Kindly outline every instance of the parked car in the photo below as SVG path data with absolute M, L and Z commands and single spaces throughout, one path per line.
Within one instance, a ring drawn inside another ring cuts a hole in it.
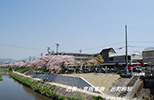
M 107 73 L 111 73 L 115 71 L 115 69 L 113 68 L 108 68 L 107 71 Z
M 133 72 L 142 72 L 142 68 L 139 66 L 137 66 L 133 68 Z
M 83 69 L 83 72 L 86 73 L 90 73 L 91 71 L 91 69 L 90 68 L 87 68 Z

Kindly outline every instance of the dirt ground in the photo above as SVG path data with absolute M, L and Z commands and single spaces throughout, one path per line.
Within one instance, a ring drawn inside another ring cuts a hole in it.
M 109 87 L 113 87 L 112 86 L 116 81 L 117 80 L 121 77 L 120 76 L 115 74 L 110 74 L 96 73 L 88 73 L 84 74 L 62 74 L 67 76 L 82 77 L 83 78 L 91 84 L 96 87 L 104 87 L 104 91 L 101 92 L 105 93 L 111 88 Z

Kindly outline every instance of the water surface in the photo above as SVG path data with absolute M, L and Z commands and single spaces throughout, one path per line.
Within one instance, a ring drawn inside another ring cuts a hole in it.
M 13 79 L 9 76 L 7 75 L 3 75 L 3 81 L 0 81 L 0 100 L 52 100 L 52 99 L 40 94 L 25 86 L 24 86 Z

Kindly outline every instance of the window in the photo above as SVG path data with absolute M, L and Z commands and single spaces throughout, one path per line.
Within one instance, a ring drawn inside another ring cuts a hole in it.
M 110 61 L 113 61 L 113 57 L 112 58 L 111 56 Z

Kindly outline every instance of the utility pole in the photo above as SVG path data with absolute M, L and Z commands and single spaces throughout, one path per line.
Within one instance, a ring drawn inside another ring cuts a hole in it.
M 52 54 L 51 53 L 51 51 L 50 47 L 47 47 L 48 55 Z
M 43 53 L 41 53 L 41 58 L 43 55 Z
M 58 50 L 59 44 L 57 42 L 56 47 L 56 54 L 58 54 Z
M 125 46 L 126 50 L 126 74 L 128 74 L 128 52 L 127 39 L 127 25 L 125 25 L 125 39 L 126 45 L 125 43 L 126 48 Z
M 79 50 L 80 54 L 82 53 L 82 49 Z

